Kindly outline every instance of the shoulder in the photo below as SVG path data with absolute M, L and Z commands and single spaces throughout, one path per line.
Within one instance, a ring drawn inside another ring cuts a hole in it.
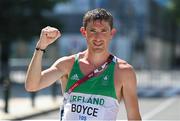
M 70 65 L 74 64 L 76 56 L 77 58 L 81 58 L 84 54 L 84 52 L 80 52 L 69 56 L 65 56 L 57 60 L 57 63 L 62 63 Z
M 133 71 L 133 66 L 131 65 L 127 62 L 126 61 L 119 58 L 117 58 L 117 67 L 118 71 L 129 72 L 129 71 Z
M 75 53 L 74 55 L 66 56 L 59 58 L 52 66 L 52 67 L 56 67 L 57 69 L 66 73 L 69 73 L 71 70 L 75 60 Z
M 69 64 L 74 63 L 75 57 L 75 55 L 71 55 L 69 56 L 65 56 L 58 59 L 54 64 L 57 66 L 61 65 L 62 64 Z
M 136 82 L 136 77 L 135 72 L 133 66 L 129 64 L 129 63 L 124 60 L 117 58 L 117 64 L 116 68 L 118 68 L 116 70 L 119 76 L 119 78 L 120 78 L 122 82 L 132 82 L 130 83 L 135 82 Z

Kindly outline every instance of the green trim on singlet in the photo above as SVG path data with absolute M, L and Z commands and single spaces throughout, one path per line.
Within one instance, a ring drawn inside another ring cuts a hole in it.
M 115 63 L 113 60 L 104 71 L 99 76 L 93 77 L 83 83 L 74 89 L 73 92 L 83 93 L 88 94 L 93 94 L 106 96 L 115 98 L 116 99 L 117 99 L 114 84 L 114 71 Z M 70 87 L 78 80 L 84 77 L 84 75 L 81 71 L 79 66 L 78 55 L 75 56 L 75 61 L 69 77 L 68 80 L 65 92 L 67 92 Z

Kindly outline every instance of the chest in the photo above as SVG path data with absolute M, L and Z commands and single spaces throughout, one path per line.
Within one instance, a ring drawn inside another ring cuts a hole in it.
M 101 72 L 99 74 L 92 77 L 87 80 L 75 88 L 74 91 L 75 92 L 87 94 L 103 95 L 112 97 L 116 98 L 116 96 L 114 86 L 114 63 L 111 63 Z M 93 70 L 95 69 L 90 69 L 93 67 L 85 64 L 84 63 L 83 68 L 80 67 L 80 64 L 75 64 L 73 68 L 68 79 L 68 83 L 67 86 L 66 91 L 80 79 L 81 79 L 87 74 Z M 84 71 L 82 70 L 81 69 L 84 69 Z

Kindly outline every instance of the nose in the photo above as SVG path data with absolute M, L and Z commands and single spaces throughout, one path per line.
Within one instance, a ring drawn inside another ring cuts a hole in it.
M 101 36 L 100 32 L 95 32 L 94 34 L 96 38 L 102 37 Z

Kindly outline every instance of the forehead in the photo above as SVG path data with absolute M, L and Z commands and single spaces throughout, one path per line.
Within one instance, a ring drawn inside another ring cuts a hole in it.
M 91 21 L 87 23 L 87 28 L 97 28 L 95 27 L 100 28 L 105 28 L 109 29 L 110 27 L 109 23 L 107 21 L 101 20 L 94 20 L 96 21 Z

